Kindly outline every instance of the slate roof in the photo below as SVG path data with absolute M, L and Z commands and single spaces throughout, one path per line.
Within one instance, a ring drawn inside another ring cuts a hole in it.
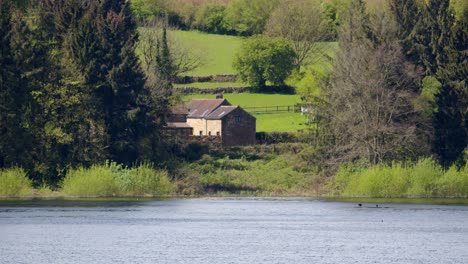
M 205 118 L 222 105 L 230 105 L 228 101 L 224 99 L 192 99 L 192 101 L 186 106 L 189 110 L 188 118 Z
M 174 114 L 188 114 L 189 111 L 187 107 L 183 104 L 179 104 L 175 105 L 175 106 L 171 108 L 171 113 Z
M 207 116 L 206 117 L 207 120 L 219 120 L 221 119 L 239 107 L 237 106 L 221 106 Z

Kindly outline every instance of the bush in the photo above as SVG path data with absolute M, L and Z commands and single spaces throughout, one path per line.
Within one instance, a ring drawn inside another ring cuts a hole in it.
M 68 172 L 62 183 L 62 192 L 68 195 L 90 197 L 96 197 L 100 196 L 104 197 L 117 196 L 160 196 L 167 195 L 173 192 L 174 188 L 170 181 L 166 171 L 155 171 L 150 164 L 143 164 L 134 168 L 126 168 L 113 162 L 109 162 L 104 165 L 95 165 L 88 169 L 84 168 L 79 168 Z
M 10 196 L 10 197 L 32 195 L 32 182 L 27 176 L 23 169 L 19 168 L 12 168 L 0 170 L 0 196 Z

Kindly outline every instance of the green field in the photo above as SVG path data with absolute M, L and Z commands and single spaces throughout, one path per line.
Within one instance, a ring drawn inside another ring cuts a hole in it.
M 257 119 L 257 132 L 292 132 L 306 128 L 306 118 L 299 113 L 289 112 L 280 112 L 274 113 L 252 113 Z M 224 98 L 228 100 L 233 105 L 238 105 L 244 108 L 254 107 L 277 106 L 295 105 L 302 102 L 298 95 L 270 94 L 246 93 L 236 93 L 234 94 L 224 94 Z M 216 95 L 206 94 L 192 94 L 183 97 L 183 100 L 187 102 L 194 98 L 201 98 L 214 99 Z
M 235 55 L 239 49 L 244 38 L 239 37 L 222 35 L 218 35 L 203 33 L 195 31 L 179 31 L 170 31 L 171 33 L 181 45 L 186 45 L 195 54 L 202 58 L 202 66 L 191 72 L 186 73 L 186 75 L 197 76 L 204 76 L 226 74 L 236 74 L 236 73 L 232 66 L 233 60 Z
M 247 87 L 248 85 L 244 83 L 238 82 L 196 82 L 198 83 L 180 84 L 174 84 L 174 88 L 180 88 L 189 87 L 205 89 L 210 89 L 222 87 Z

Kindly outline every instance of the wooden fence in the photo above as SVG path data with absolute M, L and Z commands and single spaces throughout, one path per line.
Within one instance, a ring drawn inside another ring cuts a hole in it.
M 301 106 L 299 105 L 279 105 L 275 106 L 271 106 L 253 107 L 244 107 L 243 109 L 248 112 L 251 113 L 257 114 L 266 113 L 271 113 L 290 112 L 301 112 Z

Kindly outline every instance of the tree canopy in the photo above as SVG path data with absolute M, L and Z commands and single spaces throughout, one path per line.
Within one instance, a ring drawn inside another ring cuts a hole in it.
M 246 40 L 242 45 L 241 49 L 234 61 L 234 68 L 238 71 L 240 79 L 259 89 L 266 88 L 267 81 L 276 86 L 284 85 L 285 80 L 294 68 L 294 60 L 296 56 L 291 44 L 286 40 L 279 38 L 270 38 L 263 36 L 256 36 Z

